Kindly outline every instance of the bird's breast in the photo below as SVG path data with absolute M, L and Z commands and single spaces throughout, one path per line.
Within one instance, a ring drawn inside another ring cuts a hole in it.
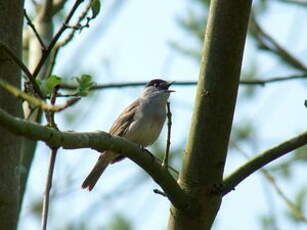
M 165 120 L 166 116 L 165 106 L 153 105 L 143 105 L 140 110 L 136 112 L 133 123 L 130 126 L 128 131 L 125 136 L 128 139 L 136 143 L 146 146 L 153 144 L 159 136 Z

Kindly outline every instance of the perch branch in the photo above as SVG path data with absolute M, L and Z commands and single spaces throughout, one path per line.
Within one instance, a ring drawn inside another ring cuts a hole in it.
M 91 148 L 101 152 L 105 150 L 109 150 L 123 155 L 129 158 L 146 171 L 161 187 L 172 204 L 176 207 L 184 211 L 190 212 L 191 202 L 192 202 L 187 194 L 180 187 L 176 181 L 171 175 L 166 168 L 163 167 L 156 158 L 149 154 L 145 154 L 143 149 L 136 144 L 127 140 L 124 138 L 116 136 L 111 136 L 110 134 L 103 132 L 82 133 L 72 132 L 63 132 L 21 119 L 15 117 L 0 109 L 0 126 L 8 130 L 17 135 L 23 136 L 35 140 L 39 140 L 43 141 L 52 148 L 57 148 L 61 147 L 65 149 Z

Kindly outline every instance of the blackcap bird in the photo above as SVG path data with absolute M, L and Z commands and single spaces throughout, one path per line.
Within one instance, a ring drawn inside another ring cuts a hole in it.
M 154 143 L 160 134 L 162 128 L 166 118 L 166 105 L 171 92 L 175 92 L 173 90 L 169 90 L 170 85 L 174 82 L 169 82 L 159 79 L 154 79 L 147 83 L 139 98 L 129 105 L 119 116 L 115 121 L 109 132 L 112 135 L 120 136 L 145 147 Z M 82 184 L 82 188 L 87 188 L 90 192 L 97 182 L 99 178 L 109 164 L 112 164 L 124 158 L 123 156 L 117 153 L 109 151 L 103 151 L 100 155 L 94 167 Z

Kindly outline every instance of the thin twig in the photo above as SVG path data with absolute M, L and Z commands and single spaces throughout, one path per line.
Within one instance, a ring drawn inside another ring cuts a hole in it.
M 36 93 L 37 93 L 43 100 L 44 96 L 35 80 L 34 76 L 31 73 L 24 63 L 7 47 L 4 43 L 0 41 L 0 47 L 9 55 L 13 62 L 15 62 L 21 69 L 25 74 L 31 83 Z
M 80 25 L 81 23 L 88 13 L 88 12 L 91 8 L 91 2 L 93 1 L 89 1 L 89 2 L 82 13 L 80 15 L 78 18 L 77 22 L 72 26 L 65 25 L 68 27 L 66 28 L 75 28 L 77 29 L 72 29 L 64 40 L 56 43 L 54 47 L 54 49 L 50 56 L 50 64 L 48 69 L 48 73 L 50 76 L 52 72 L 56 62 L 56 58 L 60 48 L 61 48 L 67 45 L 73 39 L 75 34 L 78 29 L 80 29 Z M 84 27 L 88 27 L 90 18 L 87 22 L 86 26 Z M 81 27 L 83 28 L 82 25 Z
M 82 98 L 72 98 L 66 101 L 66 102 L 64 105 L 56 106 L 51 105 L 40 99 L 30 95 L 13 86 L 7 82 L 1 79 L 0 80 L 0 86 L 13 95 L 24 100 L 25 100 L 31 104 L 40 108 L 41 110 L 46 111 L 60 112 L 69 107 L 73 105 L 81 99 Z
M 285 81 L 291 80 L 302 79 L 307 79 L 307 71 L 306 73 L 300 74 L 290 75 L 282 77 L 276 77 L 265 79 L 243 80 L 240 81 L 240 84 L 250 86 L 254 85 L 265 86 L 266 84 Z M 90 90 L 97 90 L 106 89 L 119 88 L 132 87 L 136 87 L 143 86 L 147 84 L 147 82 L 143 81 L 139 82 L 135 82 L 117 83 L 101 84 L 97 84 L 90 88 Z M 181 86 L 193 86 L 197 84 L 197 81 L 177 81 L 172 85 Z M 61 84 L 60 87 L 61 89 L 72 90 L 76 90 L 79 86 L 68 84 Z
M 307 224 L 307 219 L 304 215 L 299 209 L 284 193 L 276 182 L 274 178 L 269 172 L 268 170 L 264 169 L 261 170 L 261 171 L 274 188 L 277 193 L 285 202 L 292 212 L 295 217 L 301 221 L 306 222 Z
M 259 79 L 249 80 L 242 80 L 241 79 L 240 84 L 247 85 L 259 85 L 264 86 L 269 83 L 279 82 L 292 80 L 301 79 L 307 79 L 307 73 L 303 73 L 303 74 L 292 75 L 281 77 L 275 77 L 264 80 Z
M 172 114 L 170 108 L 170 104 L 171 103 L 167 102 L 167 115 L 168 121 L 167 125 L 168 129 L 167 137 L 166 150 L 164 158 L 162 165 L 164 167 L 168 168 L 169 154 L 171 142 L 170 140 L 171 138 L 171 134 L 172 118 Z
M 50 190 L 52 186 L 52 181 L 54 168 L 57 152 L 57 148 L 52 148 L 49 161 L 48 171 L 46 183 L 44 196 L 43 201 L 42 220 L 42 230 L 46 230 L 48 217 L 49 204 L 49 200 Z
M 56 124 L 54 119 L 55 113 L 54 111 L 49 111 L 47 112 L 46 113 L 46 118 L 48 122 L 48 126 L 52 127 L 56 129 L 58 129 L 57 125 Z M 56 101 L 57 95 L 57 93 L 59 89 L 59 85 L 55 86 L 51 94 L 50 98 L 50 102 L 52 106 L 54 106 Z
M 28 15 L 25 9 L 24 10 L 24 15 L 27 21 L 27 23 L 33 31 L 41 46 L 42 50 L 45 50 L 46 48 L 42 39 L 35 27 Z
M 72 8 L 58 31 L 55 35 L 46 49 L 42 54 L 41 58 L 34 71 L 32 75 L 33 75 L 34 78 L 36 78 L 45 62 L 47 59 L 51 51 L 62 34 L 67 28 L 67 26 L 70 20 L 80 4 L 85 0 L 76 0 Z
M 48 217 L 49 202 L 49 198 L 50 190 L 52 186 L 52 180 L 55 162 L 58 148 L 53 147 L 52 149 L 51 147 L 51 153 L 49 163 L 46 185 L 43 202 L 42 221 L 42 230 L 46 230 Z M 48 122 L 48 126 L 57 130 L 59 130 L 56 124 L 54 119 L 55 113 L 54 111 L 46 111 L 46 117 Z M 59 86 L 55 86 L 52 93 L 51 92 L 50 101 L 51 105 L 54 106 L 56 101 L 56 96 L 58 89 L 59 91 Z

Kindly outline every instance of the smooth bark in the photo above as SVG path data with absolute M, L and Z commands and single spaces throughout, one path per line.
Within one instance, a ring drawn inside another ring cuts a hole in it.
M 18 138 L 10 132 L 0 127 L 1 138 L 0 139 L 0 154 L 1 158 L 0 165 L 0 223 L 1 229 L 14 230 L 17 228 L 20 194 L 19 184 L 20 180 L 20 174 L 23 169 L 19 167 L 21 138 Z M 0 39 L 15 55 L 21 59 L 21 53 L 23 13 L 23 6 L 24 2 L 21 0 L 2 0 L 0 3 Z M 3 50 L 0 50 L 0 78 L 5 80 L 16 87 L 20 87 L 21 74 L 20 69 Z M 21 107 L 20 100 L 2 89 L 0 89 L 0 107 L 16 117 L 21 117 Z
M 198 203 L 198 207 L 194 207 L 194 212 L 188 212 L 172 207 L 169 222 L 168 230 L 203 230 L 210 229 L 216 216 L 221 203 L 221 197 L 212 193 L 214 186 L 222 183 L 224 167 L 232 123 L 238 88 L 242 57 L 250 12 L 252 0 L 212 0 L 210 6 L 208 23 L 206 33 L 200 73 L 197 88 L 196 96 L 188 142 L 185 151 L 179 182 L 182 188 Z

